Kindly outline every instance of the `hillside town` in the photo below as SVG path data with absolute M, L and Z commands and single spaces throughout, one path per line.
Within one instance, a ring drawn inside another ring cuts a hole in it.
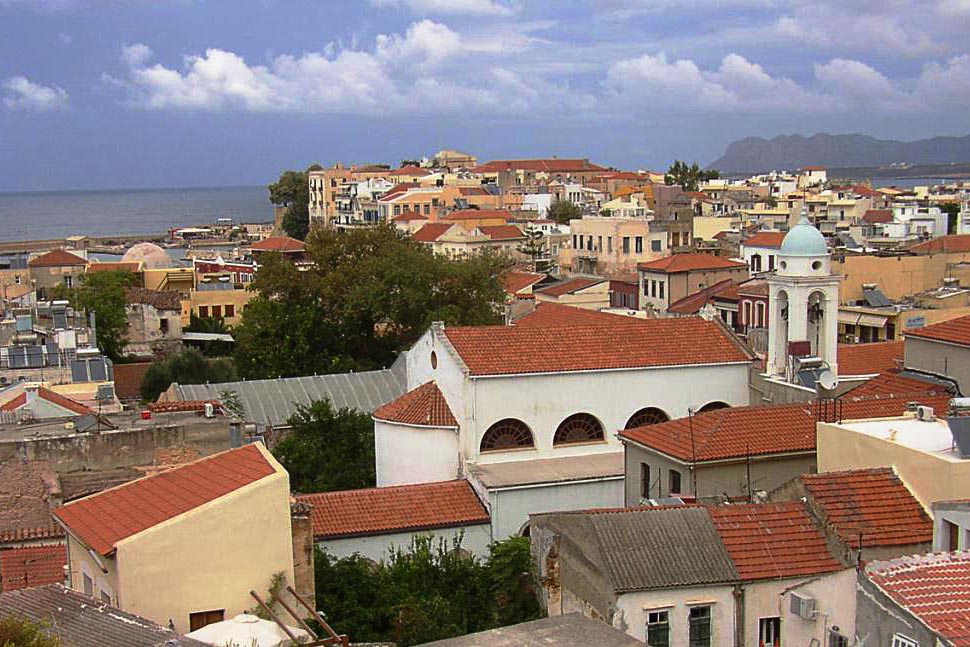
M 970 181 L 887 188 L 831 176 L 820 165 L 734 178 L 678 161 L 665 171 L 618 169 L 582 158 L 480 159 L 468 152 L 443 150 L 397 164 L 337 164 L 287 172 L 268 189 L 276 210 L 268 223 L 215 222 L 171 229 L 162 239 L 111 244 L 81 235 L 46 244 L 6 243 L 0 253 L 0 617 L 34 622 L 60 645 L 491 645 L 704 647 L 805 645 L 915 647 L 970 646 Z

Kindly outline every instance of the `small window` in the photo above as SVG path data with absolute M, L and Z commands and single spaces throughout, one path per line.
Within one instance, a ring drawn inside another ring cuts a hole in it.
M 813 270 L 817 271 L 821 270 L 822 266 L 822 262 L 817 260 L 813 262 L 811 266 Z
M 106 591 L 102 590 L 100 592 L 100 597 L 101 601 L 107 604 L 111 604 L 111 597 Z
M 664 282 L 661 281 L 657 283 L 659 284 L 658 290 L 659 294 L 659 298 L 662 299 L 664 298 L 664 292 L 665 286 Z
M 480 451 L 499 451 L 534 447 L 534 440 L 530 429 L 523 421 L 510 418 L 498 421 L 487 429 L 483 436 L 480 446 Z
M 651 473 L 649 464 L 644 463 L 640 463 L 640 496 L 642 499 L 646 499 L 650 498 L 650 483 Z
M 88 596 L 93 597 L 93 581 L 91 577 L 87 574 L 83 574 L 83 588 L 84 594 Z
M 432 369 L 436 369 L 438 363 L 437 356 L 435 351 L 432 351 L 430 355 L 430 362 Z
M 160 332 L 163 334 L 169 334 L 169 320 L 166 318 L 161 318 L 159 322 L 160 324 Z
M 662 252 L 662 240 L 651 240 L 651 252 Z
M 635 252 L 640 255 L 643 251 L 643 239 L 640 235 L 635 238 Z
M 894 634 L 891 647 L 919 647 L 919 642 L 915 640 L 902 635 L 897 633 L 898 634 Z
M 224 621 L 225 609 L 215 610 L 197 612 L 189 614 L 190 631 L 194 631 L 210 624 Z
M 838 627 L 833 627 L 829 632 L 828 647 L 849 647 L 849 639 L 840 633 Z
M 781 270 L 786 270 L 787 268 L 787 262 L 785 261 L 780 261 L 779 266 Z
M 689 647 L 710 647 L 711 643 L 712 629 L 711 606 L 698 606 L 689 608 Z
M 64 277 L 64 283 L 67 288 L 72 288 L 73 286 L 73 277 L 74 276 L 68 275 Z
M 198 316 L 204 319 L 209 317 L 209 306 L 198 306 Z
M 557 445 L 601 441 L 605 440 L 603 427 L 595 417 L 586 413 L 578 413 L 565 418 L 555 432 L 553 444 Z
M 235 306 L 232 304 L 226 304 L 225 307 L 225 318 L 231 318 L 235 316 Z
M 647 645 L 650 647 L 670 647 L 669 614 L 668 610 L 659 610 L 657 611 L 649 611 L 647 615 Z
M 780 617 L 769 617 L 759 619 L 759 647 L 780 647 Z
M 681 487 L 681 474 L 678 470 L 670 469 L 669 472 L 669 495 L 679 494 L 682 492 Z
M 623 237 L 622 242 L 622 250 L 623 254 L 630 254 L 630 237 Z
M 222 318 L 222 305 L 213 305 L 212 308 L 212 317 L 218 319 Z

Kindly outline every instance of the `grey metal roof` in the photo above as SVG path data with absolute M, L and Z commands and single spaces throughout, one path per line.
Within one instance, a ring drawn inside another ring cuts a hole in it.
M 371 413 L 379 407 L 403 395 L 406 391 L 406 364 L 403 353 L 390 369 L 365 372 L 195 385 L 177 385 L 177 390 L 182 400 L 196 400 L 219 399 L 224 391 L 234 391 L 245 411 L 245 420 L 276 427 L 286 424 L 288 419 L 295 413 L 298 405 L 307 405 L 313 401 L 328 398 L 335 407 L 355 409 L 363 413 Z
M 562 530 L 579 547 L 594 541 L 584 553 L 598 556 L 605 575 L 617 592 L 735 582 L 739 576 L 706 509 L 685 506 L 631 509 L 627 510 L 564 514 L 584 516 L 589 535 L 573 523 L 562 524 Z
M 491 647 L 606 647 L 643 647 L 643 643 L 601 621 L 588 618 L 578 613 L 571 613 L 518 624 L 430 643 L 426 643 L 424 647 L 478 647 L 485 644 Z
M 153 647 L 163 645 L 174 647 L 204 647 L 205 643 L 177 635 L 174 631 L 150 621 L 65 588 L 60 584 L 17 590 L 0 594 L 0 617 L 15 615 L 46 624 L 46 632 L 59 637 L 62 647 L 89 647 L 93 645 L 110 645 L 114 647 Z

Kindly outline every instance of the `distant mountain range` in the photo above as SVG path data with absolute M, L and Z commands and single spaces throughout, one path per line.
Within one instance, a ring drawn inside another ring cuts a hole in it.
M 808 137 L 797 135 L 782 135 L 769 140 L 758 137 L 750 137 L 730 143 L 724 155 L 708 166 L 724 173 L 751 173 L 795 169 L 810 165 L 822 165 L 830 168 L 847 167 L 879 167 L 895 164 L 942 164 L 970 162 L 970 135 L 959 137 L 938 137 L 910 142 L 877 139 L 860 134 L 834 135 L 821 133 Z

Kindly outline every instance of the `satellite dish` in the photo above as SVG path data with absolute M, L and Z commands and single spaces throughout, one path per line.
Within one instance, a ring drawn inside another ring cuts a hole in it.
M 832 391 L 838 386 L 838 377 L 834 372 L 828 369 L 826 369 L 820 373 L 817 380 L 817 384 L 820 389 L 824 391 Z

